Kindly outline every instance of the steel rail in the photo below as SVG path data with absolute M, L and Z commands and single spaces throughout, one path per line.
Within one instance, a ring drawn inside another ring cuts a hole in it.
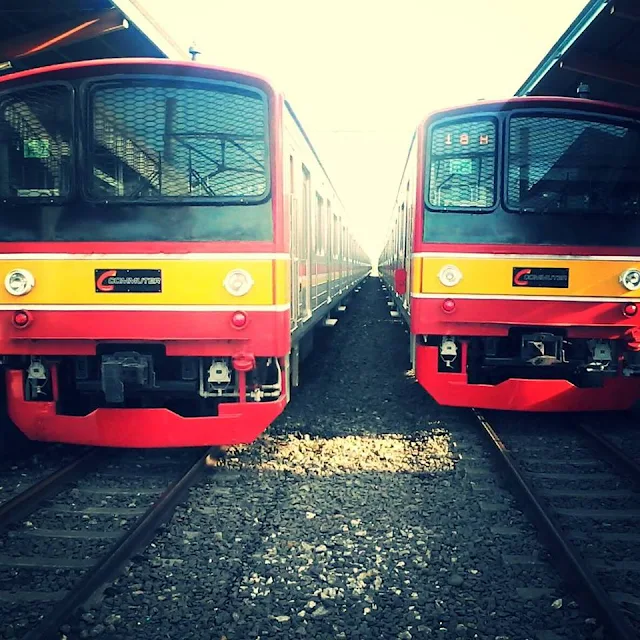
M 616 462 L 620 462 L 628 473 L 640 482 L 640 463 L 632 458 L 626 453 L 608 439 L 603 436 L 592 427 L 584 423 L 578 423 L 579 429 L 585 433 L 604 449 Z
M 113 578 L 122 565 L 142 546 L 147 544 L 153 537 L 157 529 L 172 512 L 183 494 L 193 483 L 204 468 L 207 456 L 212 450 L 208 449 L 204 454 L 200 453 L 196 462 L 153 503 L 131 530 L 124 535 L 98 563 L 83 576 L 78 583 L 63 599 L 56 603 L 55 608 L 34 628 L 23 636 L 23 640 L 52 640 L 59 637 L 59 628 L 77 607 L 88 600 L 104 584 Z
M 601 622 L 609 631 L 611 640 L 638 640 L 638 635 L 622 611 L 605 590 L 580 555 L 576 548 L 571 544 L 554 518 L 551 512 L 536 495 L 531 485 L 520 470 L 506 446 L 481 413 L 473 409 L 475 415 L 496 450 L 500 455 L 500 459 L 514 483 L 513 487 L 531 516 L 536 527 L 544 539 L 565 580 L 574 586 L 596 613 Z
M 62 468 L 49 475 L 0 505 L 0 530 L 19 519 L 32 512 L 42 501 L 55 495 L 74 479 L 76 475 L 103 453 L 100 449 L 91 449 Z
M 153 538 L 157 529 L 172 512 L 183 494 L 194 482 L 205 466 L 205 461 L 212 448 L 203 453 L 201 453 L 195 463 L 152 504 L 131 530 L 125 534 L 99 562 L 83 576 L 76 586 L 71 589 L 65 597 L 56 604 L 52 612 L 44 617 L 38 625 L 23 636 L 23 640 L 51 640 L 59 637 L 59 628 L 77 607 L 91 598 L 95 591 L 112 578 L 131 555 Z

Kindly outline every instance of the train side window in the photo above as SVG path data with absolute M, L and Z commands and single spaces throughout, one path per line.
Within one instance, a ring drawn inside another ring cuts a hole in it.
M 341 225 L 341 233 L 345 255 L 345 259 L 348 263 L 351 261 L 351 255 L 349 249 L 349 240 L 347 231 L 346 226 Z
M 330 229 L 331 223 L 331 219 L 333 215 L 331 211 L 331 200 L 327 200 L 327 209 L 324 217 L 326 224 L 325 228 L 326 236 L 326 241 L 327 255 L 332 254 L 335 258 L 335 250 L 333 247 L 329 247 L 329 242 L 331 242 L 331 234 Z
M 301 250 L 300 255 L 303 260 L 309 257 L 309 232 L 310 224 L 311 184 L 310 186 L 311 177 L 309 172 L 303 164 L 302 168 L 303 180 L 303 193 L 302 212 L 300 244 Z
M 289 155 L 289 192 L 292 198 L 294 197 L 295 189 L 295 167 L 293 155 Z
M 320 194 L 316 192 L 316 196 L 315 227 L 314 231 L 315 241 L 315 251 L 317 255 L 324 256 L 326 252 L 326 228 L 324 213 L 324 201 Z

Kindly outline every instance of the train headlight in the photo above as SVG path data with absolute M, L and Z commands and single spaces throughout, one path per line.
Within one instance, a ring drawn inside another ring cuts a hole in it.
M 454 265 L 446 265 L 442 267 L 438 274 L 438 278 L 443 285 L 448 287 L 452 287 L 456 285 L 461 281 L 462 277 L 462 273 L 460 269 Z
M 622 273 L 619 278 L 620 283 L 629 291 L 634 291 L 640 289 L 640 270 L 633 268 L 629 268 Z
M 4 282 L 6 290 L 12 295 L 17 296 L 22 296 L 30 292 L 35 285 L 35 278 L 27 269 L 14 269 L 7 274 Z
M 239 297 L 247 294 L 253 286 L 254 282 L 250 274 L 246 271 L 242 269 L 234 269 L 228 273 L 224 280 L 223 284 L 228 293 L 234 296 Z

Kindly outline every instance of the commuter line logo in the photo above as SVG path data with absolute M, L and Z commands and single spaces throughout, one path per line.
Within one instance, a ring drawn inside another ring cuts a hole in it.
M 512 286 L 519 287 L 569 288 L 569 268 L 553 268 L 539 267 L 535 268 L 523 267 L 513 267 L 512 280 Z
M 158 293 L 162 291 L 162 275 L 160 269 L 95 269 L 95 289 L 96 293 Z

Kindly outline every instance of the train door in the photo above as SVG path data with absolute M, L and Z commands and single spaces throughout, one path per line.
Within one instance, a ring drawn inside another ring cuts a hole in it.
M 312 236 L 313 240 L 313 250 L 312 255 L 313 259 L 312 296 L 312 309 L 314 310 L 326 302 L 328 291 L 326 281 L 327 260 L 326 241 L 326 226 L 324 200 L 320 194 L 316 190 L 315 199 L 315 207 L 314 224 Z
M 311 263 L 310 259 L 311 253 L 310 241 L 311 213 L 311 179 L 309 171 L 302 165 L 302 202 L 297 211 L 298 249 L 298 320 L 303 321 L 311 315 Z
M 344 288 L 344 284 L 348 278 L 349 268 L 348 244 L 344 234 L 344 228 L 341 220 L 336 220 L 337 226 L 337 236 L 340 248 L 341 261 L 340 280 L 340 289 Z
M 290 247 L 290 282 L 291 318 L 291 328 L 293 329 L 297 326 L 297 322 L 299 315 L 299 299 L 300 295 L 299 282 L 299 261 L 300 261 L 298 244 L 299 240 L 298 200 L 296 196 L 295 164 L 293 155 L 289 156 L 289 198 L 288 203 L 289 207 Z
M 336 277 L 336 260 L 335 249 L 333 241 L 333 214 L 331 201 L 327 199 L 326 216 L 326 230 L 327 240 L 326 244 L 327 262 L 326 267 L 327 271 L 326 275 L 327 279 L 327 292 L 329 301 L 335 296 L 334 285 Z
M 414 203 L 411 197 L 411 184 L 408 180 L 406 190 L 406 217 L 404 222 L 405 230 L 405 247 L 404 266 L 406 274 L 406 290 L 404 296 L 404 305 L 408 310 L 410 303 L 411 279 L 413 239 L 414 221 Z
M 346 271 L 345 258 L 345 249 L 342 242 L 342 222 L 340 216 L 337 214 L 333 216 L 333 234 L 335 245 L 335 273 L 336 293 L 342 286 L 343 279 Z

